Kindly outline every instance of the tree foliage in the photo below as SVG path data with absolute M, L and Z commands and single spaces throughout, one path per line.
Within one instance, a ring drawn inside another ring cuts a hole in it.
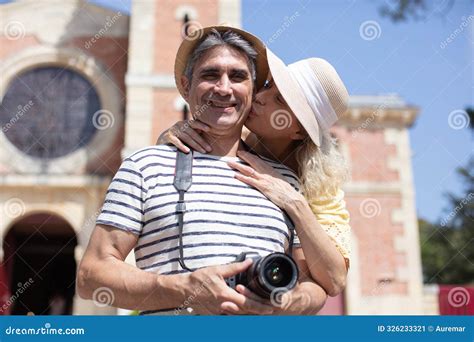
M 474 159 L 472 155 L 467 165 L 457 170 L 459 176 L 462 180 L 463 190 L 461 195 L 448 194 L 450 204 L 446 211 L 447 213 L 439 223 L 433 224 L 423 220 L 419 220 L 420 237 L 424 283 L 451 284 L 465 284 L 474 283 Z M 471 108 L 466 110 L 470 120 L 470 129 L 474 136 L 474 110 Z
M 410 20 L 423 20 L 434 14 L 443 17 L 447 15 L 454 5 L 454 0 L 435 1 L 417 0 L 393 0 L 390 2 L 385 2 L 379 9 L 380 14 L 389 18 L 394 22 L 402 22 Z

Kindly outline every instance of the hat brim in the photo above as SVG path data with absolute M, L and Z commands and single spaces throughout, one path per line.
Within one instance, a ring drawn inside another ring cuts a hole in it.
M 238 34 L 252 44 L 257 53 L 256 64 L 256 90 L 260 89 L 264 84 L 268 74 L 268 65 L 266 55 L 266 48 L 263 42 L 257 37 L 250 33 L 240 29 L 228 26 L 219 25 L 202 28 L 195 31 L 194 30 L 190 36 L 183 40 L 178 50 L 176 57 L 174 70 L 176 86 L 182 97 L 184 97 L 184 89 L 181 83 L 181 78 L 184 74 L 187 62 L 191 54 L 196 47 L 209 32 L 214 29 L 220 32 L 229 30 Z
M 296 80 L 292 76 L 288 68 L 281 59 L 278 58 L 272 51 L 267 48 L 267 57 L 269 69 L 272 75 L 273 80 L 279 91 L 282 96 L 300 123 L 306 131 L 311 139 L 317 146 L 321 146 L 322 138 L 319 125 L 312 110 L 307 101 L 304 94 Z

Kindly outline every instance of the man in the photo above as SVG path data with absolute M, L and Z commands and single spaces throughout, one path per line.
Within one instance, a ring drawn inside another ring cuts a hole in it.
M 282 311 L 242 287 L 239 293 L 226 285 L 224 279 L 244 271 L 251 265 L 250 259 L 239 263 L 231 263 L 240 252 L 249 251 L 265 254 L 277 251 L 283 253 L 288 246 L 289 232 L 282 211 L 255 189 L 235 179 L 234 172 L 227 164 L 226 160 L 238 160 L 236 154 L 240 144 L 241 130 L 251 106 L 255 85 L 263 83 L 267 72 L 263 44 L 255 37 L 243 31 L 226 27 L 202 29 L 202 39 L 198 42 L 184 40 L 176 58 L 175 73 L 178 89 L 189 104 L 192 116 L 212 127 L 205 134 L 208 141 L 215 141 L 213 155 L 193 153 L 192 185 L 186 193 L 186 210 L 183 229 L 182 256 L 179 247 L 179 230 L 177 207 L 179 195 L 173 184 L 176 161 L 176 148 L 164 145 L 145 148 L 125 159 L 109 188 L 102 211 L 79 269 L 77 285 L 79 296 L 93 299 L 96 289 L 107 287 L 114 293 L 114 306 L 141 310 L 143 314 L 158 313 L 187 313 L 183 308 L 191 308 L 196 314 L 271 314 Z M 287 313 L 304 304 L 306 310 L 319 309 L 326 297 L 323 290 L 305 277 L 307 268 L 300 247 L 294 253 L 302 275 L 300 284 L 287 295 Z M 138 268 L 126 264 L 124 260 L 133 247 Z M 296 186 L 296 177 L 286 170 L 288 180 Z M 192 271 L 183 269 L 183 261 Z

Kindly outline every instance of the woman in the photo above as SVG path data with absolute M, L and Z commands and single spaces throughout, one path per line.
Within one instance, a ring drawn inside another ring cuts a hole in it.
M 342 81 L 332 66 L 324 60 L 315 58 L 302 60 L 287 66 L 267 48 L 268 65 L 270 72 L 269 77 L 263 89 L 258 92 L 245 125 L 250 131 L 243 132 L 243 138 L 253 151 L 262 156 L 279 161 L 293 170 L 299 177 L 302 188 L 303 195 L 294 190 L 275 170 L 264 161 L 253 154 L 245 151 L 239 151 L 238 156 L 249 164 L 248 166 L 229 161 L 229 165 L 237 170 L 236 178 L 258 189 L 291 217 L 308 265 L 310 275 L 331 296 L 337 295 L 344 289 L 349 261 L 349 240 L 350 236 L 349 217 L 343 198 L 344 194 L 340 189 L 348 174 L 344 161 L 329 133 L 329 129 L 345 112 L 347 108 L 348 93 Z M 212 147 L 199 135 L 199 131 L 205 131 L 209 128 L 201 122 L 193 121 L 179 122 L 160 136 L 158 144 L 171 143 L 186 153 L 190 150 L 184 143 L 203 154 L 212 151 Z

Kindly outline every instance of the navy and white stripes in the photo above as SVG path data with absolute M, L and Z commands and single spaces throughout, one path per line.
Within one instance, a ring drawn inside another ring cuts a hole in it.
M 234 178 L 234 171 L 227 164 L 228 159 L 244 163 L 239 158 L 211 156 L 195 152 L 193 162 L 193 182 L 185 197 L 187 211 L 184 216 L 183 240 L 184 258 L 188 267 L 196 268 L 232 262 L 237 255 L 244 251 L 252 251 L 265 255 L 272 252 L 284 252 L 288 245 L 290 233 L 281 210 L 257 190 Z M 174 274 L 183 272 L 178 262 L 178 231 L 176 207 L 178 194 L 173 185 L 176 152 L 176 148 L 166 145 L 161 145 L 142 149 L 124 160 L 108 189 L 102 211 L 97 220 L 97 224 L 108 225 L 134 233 L 139 237 L 135 252 L 137 266 L 143 270 L 164 274 Z M 287 168 L 271 161 L 271 165 L 280 171 L 295 188 L 299 190 L 296 176 Z M 295 237 L 295 244 L 300 242 Z

